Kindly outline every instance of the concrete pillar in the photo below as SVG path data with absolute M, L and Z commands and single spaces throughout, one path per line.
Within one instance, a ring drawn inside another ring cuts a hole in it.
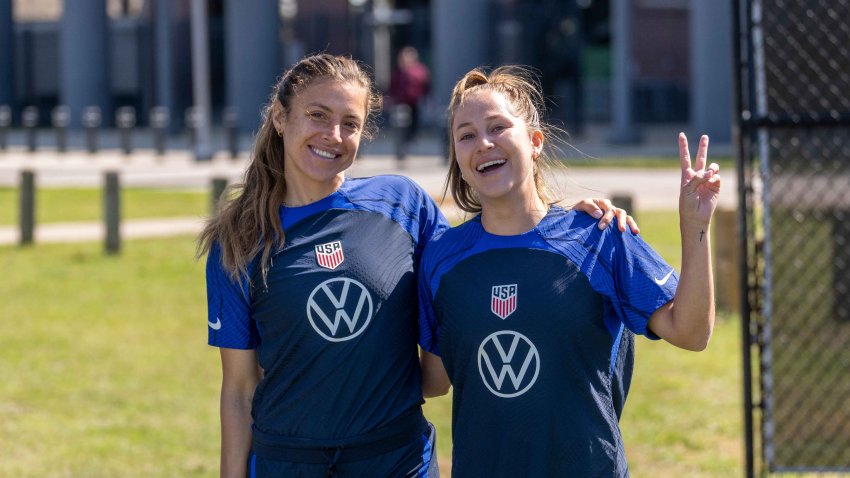
M 225 20 L 226 88 L 227 106 L 237 109 L 239 129 L 244 132 L 256 131 L 259 127 L 261 108 L 267 100 L 273 84 L 280 73 L 279 59 L 281 58 L 279 34 L 280 24 L 276 0 L 260 0 L 247 2 L 236 0 L 226 0 L 225 5 Z
M 639 142 L 640 136 L 635 125 L 633 112 L 632 23 L 632 0 L 610 0 L 612 64 L 611 95 L 612 99 L 611 107 L 612 127 L 608 140 L 613 143 L 625 144 Z
M 64 0 L 63 16 L 60 31 L 60 103 L 70 106 L 71 116 L 71 126 L 78 129 L 81 125 L 83 108 L 93 105 L 99 106 L 106 121 L 111 121 L 112 115 L 111 95 L 109 77 L 108 20 L 105 0 Z
M 170 7 L 172 4 L 171 0 L 154 0 L 154 8 L 153 33 L 156 52 L 154 56 L 155 68 L 155 82 L 154 105 L 168 108 L 169 113 L 172 118 L 178 117 L 182 113 L 175 102 L 173 79 L 172 57 L 171 44 L 172 40 Z
M 731 1 L 692 1 L 691 6 L 691 89 L 690 93 L 691 115 L 691 128 L 695 134 L 708 134 L 713 141 L 729 142 L 731 138 L 732 120 L 732 46 Z
M 488 29 L 490 25 L 492 2 L 487 0 L 431 0 L 433 70 L 432 75 L 432 97 L 442 112 L 448 104 L 452 87 L 471 68 L 488 64 L 488 49 L 492 47 L 493 40 Z
M 4 52 L 0 57 L 0 105 L 12 105 L 15 99 L 14 84 L 14 80 L 15 76 L 14 71 L 14 28 L 12 0 L 0 0 L 0 52 Z
M 191 27 L 192 61 L 193 103 L 197 116 L 197 123 L 194 127 L 195 131 L 195 141 L 194 150 L 196 160 L 203 161 L 211 159 L 213 154 L 211 139 L 211 97 L 209 55 L 208 13 L 206 0 L 191 0 Z

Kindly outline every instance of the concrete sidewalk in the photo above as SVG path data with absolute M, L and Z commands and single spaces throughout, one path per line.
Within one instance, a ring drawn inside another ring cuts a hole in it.
M 137 149 L 131 156 L 114 149 L 102 150 L 93 155 L 79 150 L 60 153 L 50 149 L 29 152 L 19 145 L 0 152 L 0 187 L 18 188 L 22 170 L 34 172 L 37 187 L 102 187 L 104 172 L 119 171 L 121 187 L 182 188 L 210 190 L 212 178 L 225 178 L 231 183 L 240 181 L 249 153 L 243 152 L 235 159 L 221 152 L 208 162 L 196 162 L 190 150 L 171 150 L 159 157 L 153 150 Z M 679 176 L 674 133 L 668 142 L 665 130 L 641 145 L 623 146 L 606 145 L 606 149 L 593 152 L 604 156 L 577 158 L 574 162 L 599 164 L 599 167 L 578 167 L 559 171 L 551 176 L 552 182 L 566 203 L 572 203 L 586 197 L 632 196 L 635 211 L 677 208 Z M 383 174 L 401 174 L 413 179 L 438 201 L 442 198 L 447 165 L 441 155 L 432 153 L 440 146 L 435 137 L 424 137 L 415 144 L 410 155 L 402 163 L 396 160 L 387 141 L 378 141 L 364 146 L 358 159 L 348 173 L 352 178 Z M 127 239 L 183 234 L 196 234 L 201 228 L 203 218 L 186 217 L 122 221 L 122 238 Z M 36 224 L 35 243 L 102 240 L 105 228 L 101 222 L 84 223 Z M 671 158 L 671 169 L 641 169 L 604 167 L 605 157 L 636 156 L 667 156 Z M 719 207 L 730 209 L 735 208 L 737 192 L 734 171 L 723 171 L 723 192 Z M 0 244 L 15 244 L 20 240 L 17 226 L 0 227 Z M 444 213 L 452 220 L 463 220 L 463 214 L 448 201 L 443 204 Z M 713 146 L 712 152 L 728 150 L 728 145 Z

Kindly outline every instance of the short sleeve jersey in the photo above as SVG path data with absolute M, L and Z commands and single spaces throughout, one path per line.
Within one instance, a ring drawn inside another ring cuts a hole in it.
M 431 198 L 410 180 L 399 176 L 382 176 L 371 178 L 347 179 L 336 193 L 304 207 L 280 207 L 286 245 L 271 258 L 265 283 L 256 264 L 249 270 L 251 279 L 234 282 L 222 268 L 219 248 L 214 246 L 208 258 L 207 271 L 209 345 L 239 349 L 257 349 L 259 363 L 265 373 L 255 392 L 252 410 L 255 428 L 262 433 L 291 437 L 325 439 L 350 437 L 369 432 L 421 405 L 422 400 L 417 350 L 417 305 L 415 272 L 425 243 L 448 225 Z
M 517 236 L 498 236 L 485 232 L 479 217 L 446 232 L 426 246 L 420 273 L 420 343 L 425 350 L 440 355 L 454 387 L 453 408 L 453 476 L 628 476 L 618 421 L 632 376 L 634 334 L 649 334 L 647 322 L 652 313 L 672 299 L 679 277 L 641 238 L 612 226 L 600 232 L 596 220 L 584 213 L 553 207 L 535 229 Z

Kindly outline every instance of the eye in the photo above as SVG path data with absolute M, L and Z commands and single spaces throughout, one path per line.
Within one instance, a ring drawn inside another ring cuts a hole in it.
M 494 133 L 498 133 L 504 131 L 506 128 L 506 126 L 499 124 L 492 127 L 491 130 Z
M 346 128 L 350 130 L 355 132 L 359 130 L 360 129 L 360 125 L 358 122 L 354 121 L 349 121 L 344 124 Z
M 469 139 L 471 139 L 475 136 L 471 133 L 462 133 L 457 140 L 462 141 Z
M 319 121 L 324 121 L 327 117 L 324 112 L 318 111 L 314 111 L 312 112 L 308 112 L 308 115 L 311 119 Z

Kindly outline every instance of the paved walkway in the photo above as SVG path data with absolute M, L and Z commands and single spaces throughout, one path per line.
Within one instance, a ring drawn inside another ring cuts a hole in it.
M 151 150 L 138 149 L 128 156 L 117 150 L 103 150 L 93 155 L 80 150 L 61 153 L 48 149 L 31 152 L 15 146 L 5 151 L 0 151 L 0 187 L 18 187 L 22 170 L 34 171 L 37 187 L 100 187 L 106 171 L 119 171 L 122 187 L 187 188 L 208 189 L 213 178 L 224 177 L 231 183 L 241 179 L 247 157 L 247 151 L 235 159 L 221 153 L 208 162 L 196 162 L 189 150 L 172 150 L 160 157 Z M 551 177 L 566 202 L 573 202 L 584 197 L 627 195 L 632 197 L 635 211 L 677 208 L 678 180 L 674 132 L 669 145 L 662 144 L 660 133 L 658 137 L 646 144 L 635 146 L 613 146 L 593 152 L 596 157 L 579 156 L 573 163 L 604 165 L 605 157 L 640 156 L 670 156 L 671 170 L 645 169 L 619 169 L 604 167 L 578 167 L 558 172 Z M 363 148 L 362 154 L 350 171 L 352 177 L 391 173 L 410 176 L 438 201 L 442 196 L 446 166 L 441 156 L 427 153 L 438 149 L 435 137 L 419 141 L 402 165 L 391 154 L 388 142 L 377 142 Z M 202 223 L 201 217 L 122 220 L 122 239 L 198 233 Z M 36 243 L 102 240 L 104 236 L 103 223 L 37 224 L 34 238 Z M 724 190 L 719 207 L 735 208 L 736 190 L 734 171 L 724 171 Z M 18 227 L 0 227 L 0 244 L 13 244 L 19 241 Z M 462 219 L 462 213 L 447 201 L 442 206 L 449 219 Z M 729 145 L 720 145 L 720 154 L 728 153 Z M 578 145 L 586 153 L 593 147 Z

